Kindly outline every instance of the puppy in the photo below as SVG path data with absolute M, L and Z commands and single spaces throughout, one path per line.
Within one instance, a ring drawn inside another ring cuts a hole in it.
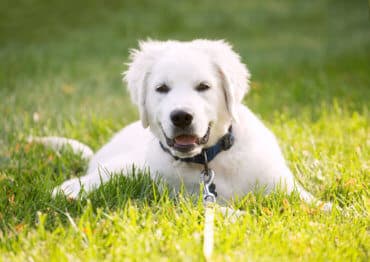
M 112 174 L 129 171 L 133 165 L 142 168 L 149 168 L 151 175 L 154 179 L 160 176 L 176 191 L 183 185 L 189 193 L 197 193 L 199 189 L 199 175 L 207 164 L 215 173 L 215 183 L 217 187 L 218 199 L 228 201 L 236 196 L 241 197 L 252 191 L 256 185 L 264 186 L 267 193 L 279 186 L 285 187 L 288 193 L 295 189 L 299 192 L 301 198 L 308 202 L 314 201 L 313 196 L 302 188 L 295 180 L 284 159 L 275 137 L 263 124 L 241 101 L 248 90 L 250 74 L 230 45 L 224 41 L 196 40 L 190 42 L 168 41 L 151 41 L 141 42 L 138 49 L 132 49 L 127 71 L 123 74 L 132 100 L 138 107 L 141 120 L 126 127 L 119 132 L 91 158 L 86 176 L 69 180 L 54 189 L 54 194 L 60 192 L 72 198 L 78 197 L 81 191 L 89 192 L 110 179 Z M 53 144 L 74 144 L 58 138 L 43 138 Z M 90 152 L 88 148 L 79 144 L 76 151 Z M 326 209 L 330 209 L 330 204 L 327 204 Z

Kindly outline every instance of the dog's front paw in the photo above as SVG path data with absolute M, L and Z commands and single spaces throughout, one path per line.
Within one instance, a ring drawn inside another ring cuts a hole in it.
M 54 188 L 52 192 L 52 196 L 55 197 L 59 194 L 63 194 L 64 195 L 68 198 L 73 199 L 77 199 L 79 196 L 82 189 L 81 183 L 80 179 L 76 178 L 74 178 L 69 180 L 68 180 L 63 183 L 59 186 Z

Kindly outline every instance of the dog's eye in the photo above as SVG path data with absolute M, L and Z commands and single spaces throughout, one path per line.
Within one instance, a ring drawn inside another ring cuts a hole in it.
M 203 91 L 205 91 L 211 88 L 210 87 L 208 84 L 204 83 L 200 83 L 196 88 L 196 90 L 201 92 Z
M 167 93 L 171 90 L 170 89 L 166 84 L 161 84 L 163 85 L 158 86 L 156 89 L 157 92 L 162 93 Z

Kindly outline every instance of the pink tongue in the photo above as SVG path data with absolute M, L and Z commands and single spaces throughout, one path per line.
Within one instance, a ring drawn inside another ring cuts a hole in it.
M 181 145 L 191 145 L 196 143 L 196 138 L 195 136 L 187 135 L 181 135 L 175 138 L 175 143 Z

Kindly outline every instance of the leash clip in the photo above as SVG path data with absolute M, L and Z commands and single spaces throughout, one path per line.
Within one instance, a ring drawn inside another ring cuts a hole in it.
M 203 253 L 206 261 L 210 261 L 212 255 L 214 244 L 214 206 L 216 199 L 217 194 L 215 191 L 215 184 L 213 183 L 215 175 L 214 171 L 208 167 L 208 163 L 207 154 L 205 150 L 203 150 L 204 163 L 204 169 L 201 173 L 201 179 L 200 183 L 203 184 L 203 203 L 205 210 L 204 232 Z
M 208 170 L 203 170 L 201 174 L 201 178 L 203 185 L 203 202 L 205 205 L 209 203 L 215 203 L 216 201 L 216 196 L 214 191 L 215 189 L 215 184 L 213 183 L 215 174 L 213 170 L 211 169 L 206 169 Z
M 201 173 L 201 182 L 203 185 L 203 202 L 205 206 L 209 203 L 215 203 L 217 194 L 215 191 L 215 184 L 213 183 L 215 175 L 214 171 L 208 167 L 208 163 L 207 154 L 204 150 L 203 152 L 204 162 L 204 169 Z

